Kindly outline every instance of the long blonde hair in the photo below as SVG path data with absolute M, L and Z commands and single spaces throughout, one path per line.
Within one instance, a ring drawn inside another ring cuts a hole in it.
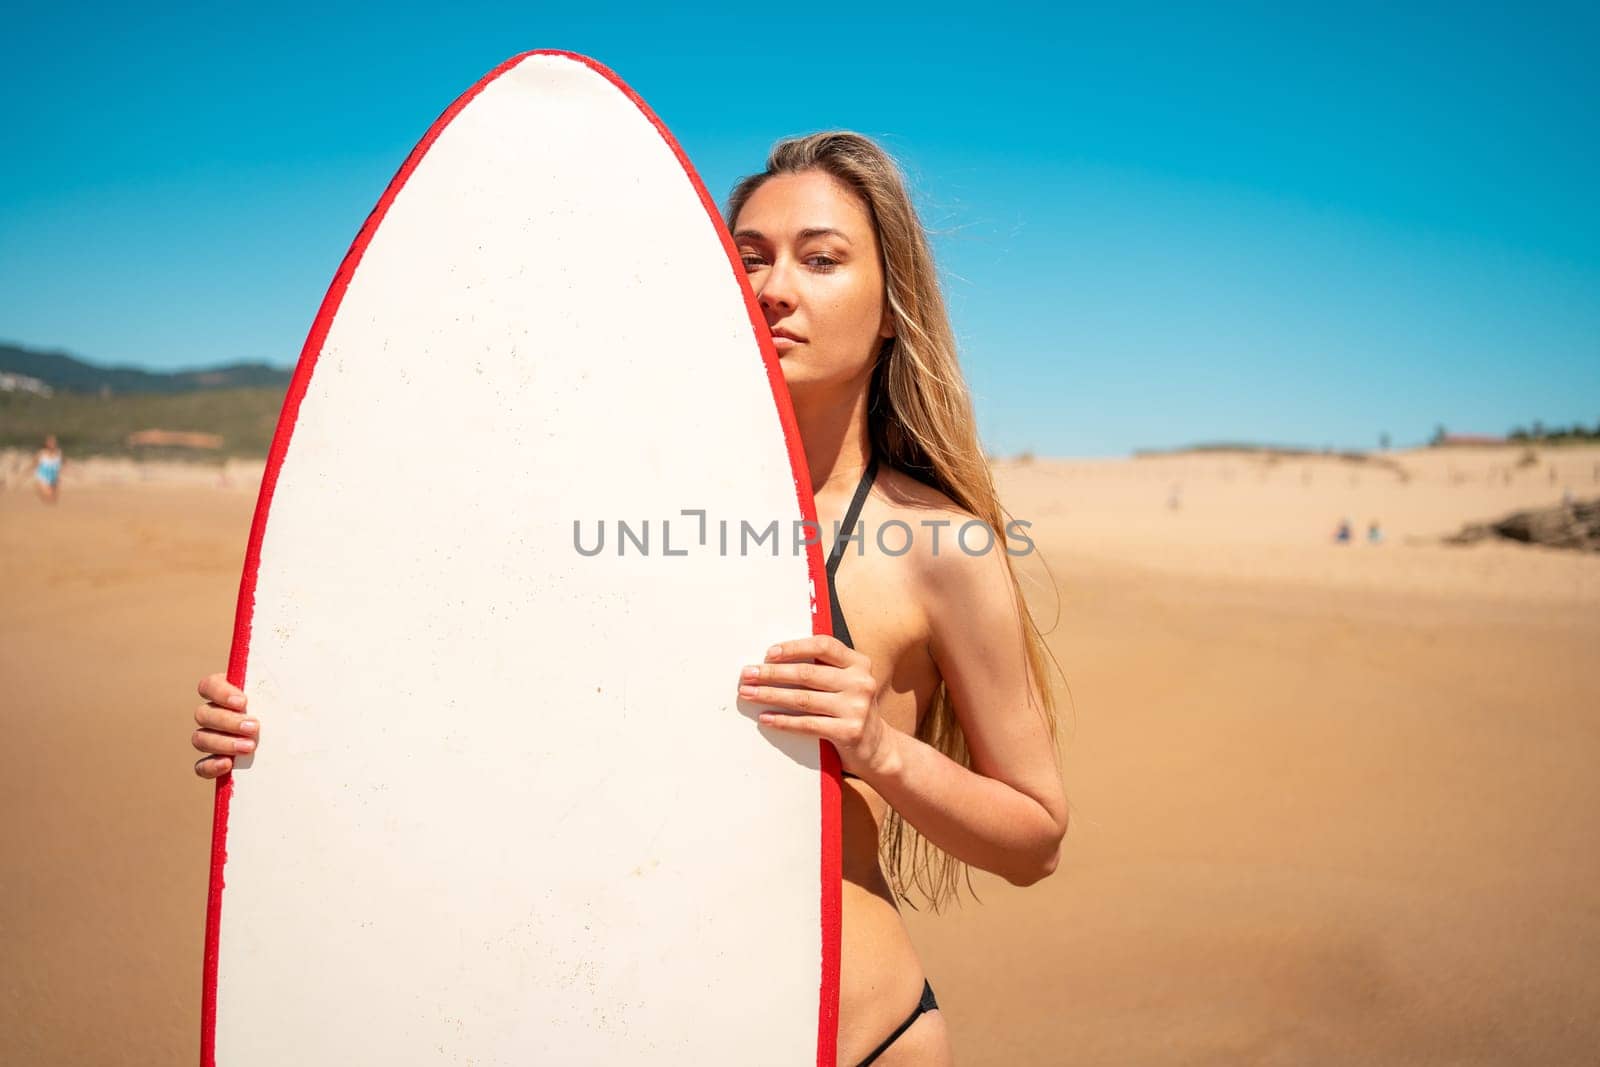
M 927 236 L 913 206 L 901 170 L 889 154 L 871 139 L 851 131 L 828 131 L 778 141 L 772 148 L 764 172 L 744 177 L 734 186 L 724 212 L 730 232 L 747 200 L 763 182 L 776 175 L 822 170 L 855 192 L 867 208 L 879 239 L 887 302 L 895 323 L 895 335 L 882 343 L 869 387 L 868 431 L 872 446 L 893 466 L 940 491 L 995 530 L 996 545 L 1006 546 L 1005 513 L 997 497 L 988 460 L 982 448 Z M 935 911 L 958 895 L 962 877 L 972 889 L 966 864 L 932 845 L 891 808 L 879 843 L 894 893 L 909 904 L 908 887 L 914 886 Z M 1053 659 L 1025 600 L 1008 552 L 1004 557 L 1021 613 L 1028 667 L 1041 699 L 1040 707 L 1060 767 L 1055 696 L 1046 673 L 1045 658 Z M 971 753 L 942 680 L 924 717 L 918 724 L 915 736 L 970 770 Z

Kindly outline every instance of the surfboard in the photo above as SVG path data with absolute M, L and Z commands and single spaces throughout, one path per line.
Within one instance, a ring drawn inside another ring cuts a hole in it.
M 776 641 L 830 631 L 827 591 L 803 451 L 776 353 L 714 202 L 666 126 L 616 74 L 581 54 L 538 50 L 510 58 L 465 92 L 426 131 L 361 227 L 316 314 L 280 415 L 247 545 L 228 672 L 263 723 L 261 749 L 217 783 L 202 1003 L 202 1063 L 236 1065 L 303 1063 L 833 1064 L 837 1021 L 839 929 L 839 763 L 833 747 L 757 726 L 758 707 L 737 698 L 738 671 Z

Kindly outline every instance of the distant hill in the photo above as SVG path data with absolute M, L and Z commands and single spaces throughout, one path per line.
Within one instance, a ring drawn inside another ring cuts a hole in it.
M 131 395 L 136 394 L 178 394 L 206 390 L 267 387 L 285 390 L 291 378 L 291 372 L 261 363 L 238 363 L 185 371 L 157 372 L 128 367 L 106 367 L 94 365 L 60 351 L 48 352 L 0 343 L 0 371 L 38 380 L 60 393 Z
M 46 434 L 55 434 L 69 458 L 95 454 L 205 458 L 266 455 L 292 373 L 257 362 L 175 372 L 153 372 L 133 368 L 96 366 L 62 352 L 48 352 L 0 343 L 0 382 L 9 382 L 11 388 L 0 387 L 0 448 L 37 449 Z M 208 442 L 204 448 L 182 446 L 202 439 Z

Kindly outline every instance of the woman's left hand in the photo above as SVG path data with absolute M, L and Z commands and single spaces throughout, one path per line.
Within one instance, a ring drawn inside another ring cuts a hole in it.
M 757 720 L 764 726 L 828 740 L 838 750 L 843 768 L 865 777 L 878 767 L 892 742 L 892 729 L 876 711 L 877 686 L 868 657 L 829 635 L 814 635 L 772 646 L 760 666 L 746 666 L 741 673 L 740 698 L 783 710 L 763 712 Z

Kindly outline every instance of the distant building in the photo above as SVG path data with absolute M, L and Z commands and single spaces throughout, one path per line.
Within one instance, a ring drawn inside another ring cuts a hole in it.
M 44 397 L 50 397 L 53 393 L 53 389 L 41 380 L 9 372 L 0 372 L 0 391 L 9 392 L 25 392 L 34 394 Z
M 222 447 L 224 439 L 219 435 L 196 432 L 172 431 L 157 429 L 148 429 L 128 434 L 124 441 L 130 446 L 163 446 L 214 450 Z

